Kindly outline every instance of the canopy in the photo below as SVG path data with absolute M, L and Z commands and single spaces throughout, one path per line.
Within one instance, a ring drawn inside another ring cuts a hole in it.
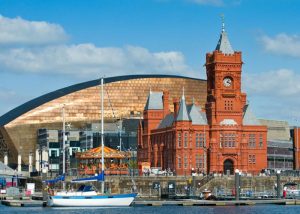
M 126 152 L 120 151 L 110 148 L 106 146 L 104 148 L 104 158 L 117 158 L 121 159 L 125 158 L 129 158 L 131 157 L 130 152 Z M 102 147 L 99 147 L 95 148 L 88 150 L 84 152 L 78 153 L 76 154 L 77 158 L 84 159 L 97 158 L 101 158 L 102 156 Z
M 96 181 L 104 181 L 104 172 L 102 172 L 102 173 L 96 176 L 89 177 L 85 178 L 74 179 L 70 182 L 75 183 L 82 183 Z
M 53 184 L 59 181 L 64 181 L 65 180 L 65 176 L 63 175 L 60 176 L 54 179 L 50 180 L 44 180 L 43 182 L 47 184 Z

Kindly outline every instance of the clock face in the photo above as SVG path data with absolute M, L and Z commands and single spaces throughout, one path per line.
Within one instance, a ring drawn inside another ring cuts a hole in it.
M 230 87 L 232 85 L 232 81 L 231 78 L 227 77 L 223 79 L 223 83 L 225 87 Z

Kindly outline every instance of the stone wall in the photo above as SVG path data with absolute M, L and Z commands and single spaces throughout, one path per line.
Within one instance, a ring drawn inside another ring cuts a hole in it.
M 226 190 L 230 193 L 234 189 L 235 185 L 234 176 L 215 177 L 207 182 L 204 181 L 204 177 L 200 176 L 195 176 L 193 181 L 192 176 L 180 176 L 175 177 L 172 176 L 168 177 L 159 176 L 155 177 L 133 177 L 133 179 L 136 184 L 138 192 L 141 197 L 158 197 L 159 195 L 158 190 L 153 189 L 153 182 L 159 182 L 161 186 L 162 192 L 163 194 L 168 186 L 169 182 L 176 182 L 176 193 L 179 195 L 186 195 L 186 187 L 194 185 L 195 189 L 195 195 L 199 195 L 205 188 L 212 191 L 221 190 Z M 274 186 L 276 182 L 276 177 L 252 176 L 254 177 L 241 177 L 241 190 L 244 191 L 251 190 L 254 192 L 274 192 Z M 130 177 L 117 177 L 111 176 L 106 179 L 107 185 L 106 183 L 107 188 L 111 190 L 112 193 L 127 193 L 131 191 L 133 183 Z M 293 181 L 300 185 L 300 177 L 281 177 L 281 183 L 282 187 L 286 182 Z

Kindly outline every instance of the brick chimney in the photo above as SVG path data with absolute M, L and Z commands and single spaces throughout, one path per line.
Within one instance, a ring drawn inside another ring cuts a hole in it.
M 169 92 L 167 91 L 163 91 L 163 105 L 164 117 L 168 114 L 170 113 L 169 106 Z
M 174 119 L 176 120 L 177 115 L 179 110 L 179 99 L 178 98 L 174 98 L 173 100 L 174 110 Z

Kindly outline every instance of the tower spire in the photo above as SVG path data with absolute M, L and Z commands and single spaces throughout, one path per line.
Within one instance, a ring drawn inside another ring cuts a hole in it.
M 224 16 L 225 15 L 221 14 L 222 24 L 222 29 L 218 43 L 215 50 L 217 50 L 223 53 L 224 54 L 233 54 L 234 52 L 234 50 L 232 48 L 228 38 L 227 34 L 225 30 L 225 25 Z

